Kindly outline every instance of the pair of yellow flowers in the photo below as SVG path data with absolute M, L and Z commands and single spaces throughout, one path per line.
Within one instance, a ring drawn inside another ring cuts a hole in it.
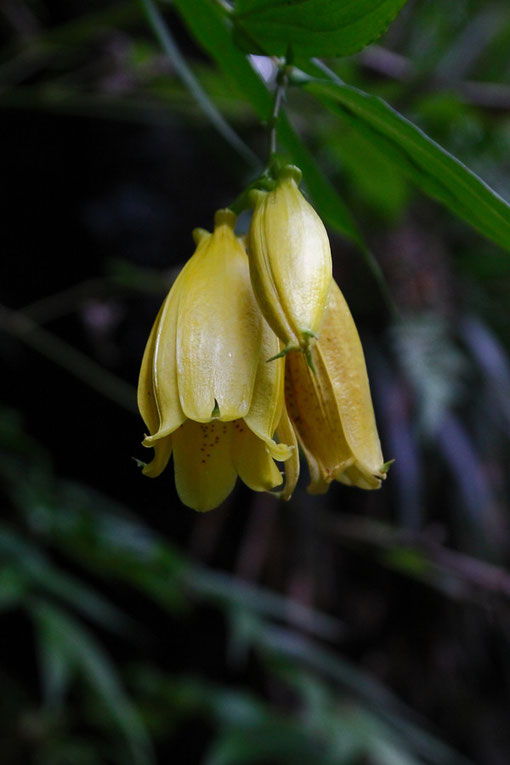
M 334 479 L 366 489 L 378 488 L 385 473 L 360 339 L 346 302 L 331 275 L 331 254 L 327 234 L 320 218 L 299 191 L 300 170 L 290 165 L 281 171 L 274 190 L 253 192 L 254 211 L 247 242 L 234 233 L 236 217 L 230 209 L 217 211 L 213 234 L 199 228 L 193 232 L 197 248 L 176 279 L 157 316 L 144 353 L 139 380 L 138 405 L 149 432 L 142 444 L 155 450 L 154 458 L 142 471 L 149 476 L 159 476 L 173 452 L 176 487 L 182 503 L 202 512 L 217 507 L 231 492 L 238 476 L 254 491 L 270 491 L 280 486 L 280 496 L 289 500 L 299 476 L 299 444 L 307 460 L 311 478 L 310 493 L 323 493 Z M 284 463 L 285 478 L 274 462 Z

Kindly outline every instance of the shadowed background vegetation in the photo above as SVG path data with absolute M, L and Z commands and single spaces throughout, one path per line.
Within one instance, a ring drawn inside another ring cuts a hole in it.
M 335 484 L 325 496 L 309 497 L 304 475 L 290 504 L 252 493 L 240 484 L 220 509 L 202 516 L 179 505 L 170 469 L 155 482 L 142 476 L 131 458 L 146 459 L 134 395 L 139 365 L 153 319 L 177 272 L 193 251 L 192 228 L 211 228 L 215 210 L 231 203 L 266 163 L 271 96 L 243 52 L 285 54 L 288 42 L 269 36 L 263 2 L 240 0 L 232 38 L 225 21 L 228 10 L 211 0 L 165 3 L 5 0 L 0 6 L 3 45 L 0 59 L 1 171 L 3 181 L 0 340 L 2 371 L 0 454 L 1 761 L 7 765 L 151 765 L 168 762 L 213 765 L 417 765 L 506 765 L 510 760 L 510 509 L 508 463 L 510 455 L 510 217 L 508 206 L 394 113 L 348 86 L 382 98 L 490 185 L 503 199 L 510 200 L 510 13 L 504 0 L 409 0 L 383 37 L 357 53 L 340 33 L 317 51 L 313 29 L 300 37 L 287 19 L 283 34 L 296 34 L 295 63 L 318 80 L 290 87 L 279 124 L 280 149 L 303 169 L 305 187 L 330 231 L 335 275 L 351 307 L 364 345 L 385 459 L 396 460 L 379 492 L 363 492 Z M 251 59 L 271 90 L 276 72 L 270 57 Z M 385 0 L 388 19 L 404 4 Z

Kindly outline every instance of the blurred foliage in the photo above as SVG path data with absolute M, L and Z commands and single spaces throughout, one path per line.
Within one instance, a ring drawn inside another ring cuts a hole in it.
M 1 5 L 0 107 L 6 126 L 0 161 L 10 189 L 5 211 L 0 348 L 4 362 L 0 439 L 0 602 L 2 630 L 0 726 L 3 762 L 45 764 L 200 762 L 207 765 L 476 763 L 504 765 L 509 761 L 510 513 L 508 462 L 510 455 L 510 212 L 510 14 L 505 0 L 409 0 L 378 42 L 360 50 L 385 29 L 403 2 L 360 2 L 373 24 L 348 30 L 340 15 L 324 37 L 309 4 L 242 0 L 233 14 L 228 3 L 203 0 L 144 2 L 5 0 Z M 191 250 L 190 229 L 210 223 L 213 210 L 232 202 L 264 164 L 277 66 L 269 56 L 288 52 L 296 65 L 278 126 L 279 149 L 302 168 L 307 191 L 330 228 L 336 272 L 362 334 L 385 455 L 396 459 L 383 491 L 367 496 L 336 485 L 326 497 L 308 498 L 301 487 L 289 507 L 239 489 L 220 511 L 198 518 L 179 506 L 169 478 L 153 484 L 139 476 L 129 456 L 139 453 L 133 388 L 143 347 L 158 302 Z M 289 51 L 290 18 L 306 28 Z M 320 10 L 326 15 L 342 6 L 324 1 Z M 345 58 L 309 59 L 356 51 Z
M 233 763 L 276 761 L 321 763 L 350 762 L 366 756 L 376 763 L 423 762 L 460 762 L 464 761 L 418 725 L 410 712 L 384 687 L 310 638 L 300 634 L 299 625 L 323 638 L 332 639 L 344 629 L 334 619 L 260 587 L 248 586 L 229 575 L 214 573 L 190 561 L 124 509 L 84 486 L 56 480 L 40 447 L 25 437 L 17 416 L 4 409 L 1 420 L 2 472 L 12 509 L 17 511 L 17 528 L 5 521 L 0 529 L 2 612 L 24 611 L 32 620 L 34 647 L 38 663 L 41 703 L 24 723 L 33 727 L 25 739 L 38 747 L 36 762 L 94 762 L 98 756 L 116 762 L 153 763 L 149 732 L 157 739 L 188 718 L 206 718 L 217 730 L 204 762 Z M 291 699 L 300 720 L 271 708 L 254 693 L 158 670 L 148 661 L 118 667 L 90 630 L 111 634 L 119 654 L 123 642 L 139 644 L 144 654 L 154 640 L 160 641 L 164 634 L 152 635 L 127 612 L 107 600 L 82 580 L 91 576 L 113 589 L 117 580 L 130 600 L 129 590 L 139 591 L 162 612 L 185 623 L 198 602 L 209 602 L 221 610 L 230 626 L 226 661 L 240 669 L 251 658 Z M 93 740 L 76 741 L 82 714 L 93 732 Z M 9 707 L 9 716 L 27 715 L 24 704 Z M 138 711 L 126 695 L 125 682 L 134 689 Z M 73 575 L 67 569 L 78 566 L 80 575 Z M 429 569 L 427 558 L 423 558 L 423 573 Z M 77 706 L 76 693 L 84 696 Z

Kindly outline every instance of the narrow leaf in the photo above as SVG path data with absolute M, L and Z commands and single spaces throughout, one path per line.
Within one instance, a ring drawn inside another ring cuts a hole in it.
M 351 693 L 370 710 L 374 711 L 380 720 L 393 728 L 396 733 L 404 738 L 415 754 L 437 765 L 470 765 L 465 758 L 455 752 L 447 745 L 416 723 L 411 710 L 380 682 L 332 652 L 313 641 L 283 628 L 270 626 L 257 639 L 257 647 L 276 656 L 280 655 L 306 668 L 313 670 Z
M 131 751 L 132 762 L 138 765 L 151 765 L 154 761 L 151 744 L 144 725 L 138 713 L 124 692 L 114 665 L 90 633 L 67 613 L 41 599 L 36 601 L 33 607 L 33 615 L 39 631 L 48 639 L 50 635 L 55 650 L 61 652 L 68 665 L 81 673 L 90 686 L 102 699 L 109 713 L 124 735 Z
M 312 79 L 303 83 L 303 87 L 330 109 L 348 122 L 370 141 L 373 147 L 384 153 L 385 157 L 427 194 L 437 200 L 484 235 L 506 249 L 510 250 L 510 205 L 468 168 L 380 98 L 370 95 L 335 78 L 331 81 Z
M 82 613 L 88 618 L 103 626 L 118 632 L 125 632 L 127 628 L 132 631 L 135 627 L 134 623 L 114 605 L 77 578 L 68 573 L 64 573 L 56 567 L 34 546 L 24 540 L 14 532 L 4 526 L 0 526 L 0 553 L 5 559 L 13 562 L 24 588 L 49 594 Z

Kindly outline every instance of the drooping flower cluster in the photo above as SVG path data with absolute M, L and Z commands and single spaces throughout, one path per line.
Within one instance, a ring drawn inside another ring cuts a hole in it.
M 217 211 L 213 234 L 200 229 L 194 231 L 196 250 L 175 281 L 156 318 L 143 356 L 138 389 L 139 409 L 149 431 L 142 444 L 154 449 L 154 458 L 142 471 L 149 476 L 159 476 L 173 454 L 177 491 L 183 503 L 201 512 L 218 506 L 232 490 L 238 475 L 254 491 L 278 490 L 285 499 L 290 498 L 299 476 L 299 444 L 308 462 L 311 478 L 310 493 L 325 492 L 333 479 L 365 489 L 378 488 L 385 473 L 374 417 L 362 349 L 349 309 L 331 275 L 331 254 L 323 223 L 298 189 L 299 171 L 291 166 L 283 171 L 273 191 L 254 193 L 255 208 L 248 238 L 248 251 L 234 231 L 236 217 L 230 209 Z M 283 475 L 274 462 L 282 462 Z

